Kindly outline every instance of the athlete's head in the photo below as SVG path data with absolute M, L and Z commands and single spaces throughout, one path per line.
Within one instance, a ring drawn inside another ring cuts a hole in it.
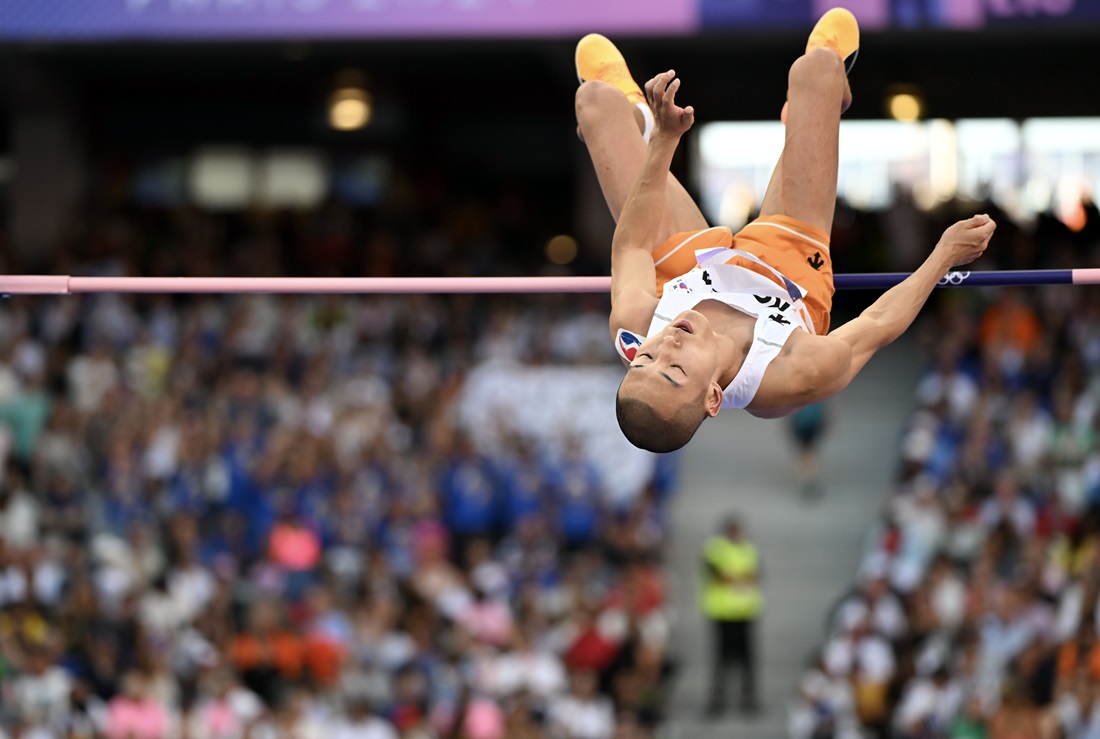
M 633 445 L 654 452 L 668 452 L 681 448 L 690 440 L 704 419 L 717 414 L 721 406 L 723 389 L 720 379 L 725 370 L 720 361 L 718 342 L 706 317 L 691 309 L 681 314 L 660 332 L 649 337 L 639 346 L 617 393 L 616 414 L 622 432 Z

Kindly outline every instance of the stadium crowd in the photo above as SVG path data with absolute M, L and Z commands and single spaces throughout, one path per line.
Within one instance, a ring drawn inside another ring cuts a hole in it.
M 504 426 L 492 446 L 474 444 L 456 410 L 466 374 L 483 363 L 520 367 L 549 362 L 576 366 L 612 362 L 602 303 L 564 312 L 559 301 L 444 297 L 104 297 L 11 299 L 0 311 L 0 737 L 90 737 L 112 739 L 384 739 L 401 737 L 622 739 L 649 737 L 662 718 L 672 662 L 661 564 L 665 539 L 664 498 L 676 484 L 673 460 L 663 461 L 637 495 L 612 497 L 583 443 L 564 434 L 535 439 Z M 417 218 L 391 228 L 358 228 L 350 214 L 335 206 L 308 217 L 228 216 L 185 210 L 109 218 L 74 233 L 53 268 L 73 274 L 433 274 L 508 270 L 508 262 L 476 263 L 530 235 L 510 228 L 505 216 Z
M 921 333 L 930 365 L 916 389 L 915 409 L 900 442 L 897 485 L 868 541 L 856 584 L 828 613 L 825 640 L 804 673 L 789 714 L 790 734 L 799 739 L 878 737 L 976 739 L 1085 739 L 1100 736 L 1100 448 L 1100 295 L 1095 288 L 1045 287 L 942 294 Z M 1100 255 L 1100 213 L 1089 203 L 1076 232 L 1045 216 L 1027 231 L 1004 217 L 989 256 L 1007 268 L 1093 266 Z
M 538 437 L 525 433 L 569 401 L 540 383 L 534 424 L 512 426 L 494 409 L 464 416 L 462 395 L 478 367 L 490 393 L 511 368 L 613 366 L 602 301 L 437 297 L 100 297 L 9 299 L 0 312 L 0 736 L 127 739 L 280 738 L 630 739 L 655 736 L 675 664 L 662 569 L 667 523 L 662 505 L 676 486 L 675 457 L 661 458 L 635 494 L 616 493 L 594 446 L 558 428 Z M 1096 421 L 1100 399 L 1100 298 L 1094 290 L 1053 288 L 941 294 L 922 330 L 931 362 L 901 445 L 898 484 L 870 538 L 858 583 L 828 614 L 827 639 L 803 679 L 790 715 L 791 735 L 805 738 L 1100 737 L 1100 462 Z M 191 209 L 139 211 L 74 228 L 52 269 L 73 274 L 207 275 L 532 273 L 541 262 L 528 246 L 544 236 L 514 198 L 489 206 L 467 202 L 429 213 L 411 208 L 379 224 L 335 204 L 308 214 L 213 214 Z M 900 206 L 881 216 L 840 207 L 833 236 L 834 256 L 847 269 L 909 268 L 940 223 Z M 987 269 L 1094 265 L 1100 219 L 1093 208 L 1079 233 L 1046 218 L 1027 231 L 1003 217 Z

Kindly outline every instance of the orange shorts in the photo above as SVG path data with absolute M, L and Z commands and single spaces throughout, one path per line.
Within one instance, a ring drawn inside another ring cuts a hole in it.
M 828 332 L 834 286 L 828 234 L 792 218 L 776 215 L 757 218 L 735 235 L 726 227 L 716 227 L 698 231 L 675 234 L 658 246 L 653 252 L 656 274 L 657 296 L 661 296 L 664 283 L 697 267 L 695 251 L 722 247 L 738 249 L 756 256 L 797 284 L 807 293 L 803 301 L 819 335 Z M 734 255 L 728 262 L 748 269 L 779 283 L 769 271 L 748 259 Z

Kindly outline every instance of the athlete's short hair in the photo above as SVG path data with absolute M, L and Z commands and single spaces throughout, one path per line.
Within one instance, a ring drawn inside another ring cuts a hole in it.
M 666 453 L 680 449 L 692 438 L 707 415 L 706 410 L 700 402 L 685 404 L 670 418 L 662 418 L 650 404 L 637 398 L 623 396 L 621 392 L 616 396 L 616 415 L 620 428 L 628 440 L 636 447 L 655 453 Z

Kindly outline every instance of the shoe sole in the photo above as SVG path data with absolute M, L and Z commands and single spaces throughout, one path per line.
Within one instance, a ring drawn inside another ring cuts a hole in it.
M 850 54 L 844 61 L 847 76 L 851 71 L 855 63 L 859 53 L 859 49 L 858 48 Z

